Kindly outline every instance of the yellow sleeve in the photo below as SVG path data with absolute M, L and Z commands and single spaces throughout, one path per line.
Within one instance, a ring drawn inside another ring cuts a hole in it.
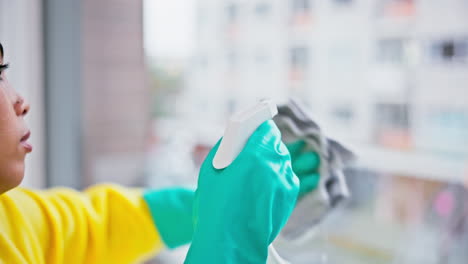
M 18 188 L 0 196 L 0 263 L 14 264 L 19 263 L 50 264 L 73 263 L 102 264 L 137 263 L 146 259 L 160 250 L 163 246 L 160 236 L 154 225 L 148 208 L 142 197 L 141 191 L 109 185 L 101 185 L 90 188 L 84 192 L 79 192 L 63 188 L 44 191 L 32 191 Z

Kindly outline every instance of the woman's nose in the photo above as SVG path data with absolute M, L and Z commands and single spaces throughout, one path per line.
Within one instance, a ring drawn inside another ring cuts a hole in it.
M 15 111 L 18 116 L 24 116 L 29 112 L 30 108 L 30 106 L 25 100 L 22 96 L 18 95 L 15 103 L 14 106 Z

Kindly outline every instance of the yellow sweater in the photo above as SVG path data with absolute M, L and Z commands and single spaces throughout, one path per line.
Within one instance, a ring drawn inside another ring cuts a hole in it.
M 103 264 L 136 263 L 144 260 L 161 250 L 163 243 L 159 234 L 153 222 L 148 208 L 142 197 L 141 191 L 108 185 L 99 185 L 82 192 L 61 188 L 44 191 L 34 191 L 18 188 L 10 191 L 0 196 L 0 263 L 11 264 L 21 263 L 42 264 L 51 264 L 96 263 Z

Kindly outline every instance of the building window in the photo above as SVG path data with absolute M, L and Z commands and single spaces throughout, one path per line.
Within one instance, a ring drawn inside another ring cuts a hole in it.
M 293 9 L 293 13 L 304 13 L 308 12 L 311 8 L 311 0 L 293 0 L 292 4 Z
M 465 155 L 468 154 L 468 150 L 465 143 L 468 136 L 468 110 L 461 108 L 455 108 L 448 106 L 443 107 L 435 107 L 427 112 L 424 119 L 422 118 L 424 128 L 431 132 L 426 134 L 426 138 L 424 142 L 425 147 L 428 147 L 437 151 L 442 151 L 446 153 L 452 152 Z
M 377 42 L 377 53 L 376 58 L 379 63 L 392 64 L 399 64 L 403 63 L 405 59 L 405 55 L 404 48 L 405 44 L 404 40 L 400 39 L 384 39 Z
M 268 15 L 268 14 L 271 10 L 271 6 L 270 4 L 266 2 L 261 2 L 263 3 L 257 3 L 255 7 L 255 13 L 259 16 L 263 16 Z
M 332 108 L 331 111 L 331 116 L 336 120 L 344 124 L 350 123 L 354 117 L 354 112 L 352 106 L 349 104 L 341 104 L 343 105 L 338 105 Z
M 292 7 L 292 18 L 291 20 L 292 24 L 298 25 L 302 25 L 309 24 L 311 20 L 311 6 L 312 8 L 311 0 L 292 0 L 291 5 L 292 3 L 291 9 Z
M 229 23 L 236 23 L 239 15 L 239 8 L 238 4 L 232 3 L 228 5 L 227 4 L 226 11 L 227 15 L 227 19 Z
M 309 56 L 310 56 L 308 48 L 304 46 L 298 46 L 300 47 L 295 47 L 291 48 L 289 57 L 290 63 L 290 81 L 304 80 L 305 78 L 306 71 L 309 65 Z
M 384 128 L 409 129 L 409 109 L 408 104 L 386 103 L 381 103 L 376 105 L 376 119 L 378 126 Z
M 290 53 L 290 62 L 291 68 L 300 69 L 305 69 L 308 67 L 309 61 L 309 51 L 307 47 L 301 46 L 299 47 L 295 47 L 291 48 Z
M 354 1 L 352 0 L 333 0 L 334 3 L 338 5 L 347 5 L 352 3 Z
M 409 127 L 410 127 L 409 114 L 409 108 L 408 104 L 400 103 L 402 104 L 394 103 L 380 103 L 375 106 L 376 111 L 375 112 L 375 134 L 377 143 L 383 146 L 388 147 L 402 149 L 407 149 L 411 147 L 411 137 Z
M 468 62 L 468 37 L 467 39 L 451 40 L 443 40 L 434 42 L 430 46 L 430 56 L 434 62 L 447 63 L 458 63 L 456 62 L 464 63 Z

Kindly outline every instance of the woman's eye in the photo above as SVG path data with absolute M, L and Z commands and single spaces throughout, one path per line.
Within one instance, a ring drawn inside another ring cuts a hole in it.
M 2 77 L 4 71 L 8 68 L 8 64 L 1 64 L 0 67 L 0 80 L 4 79 Z

